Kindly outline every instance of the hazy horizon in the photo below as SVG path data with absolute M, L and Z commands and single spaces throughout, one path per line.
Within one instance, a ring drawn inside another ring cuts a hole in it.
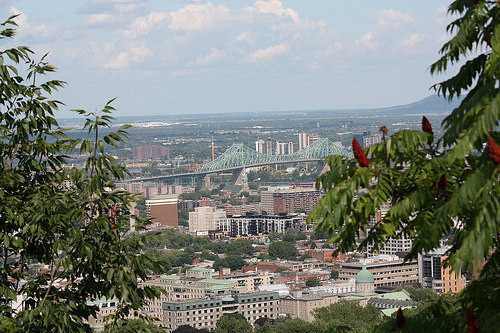
M 51 1 L 49 6 L 43 2 L 23 0 L 0 0 L 0 8 L 7 14 L 18 14 L 19 32 L 14 42 L 29 46 L 39 53 L 49 52 L 49 61 L 58 67 L 59 71 L 50 77 L 67 81 L 68 85 L 58 96 L 69 108 L 97 109 L 109 99 L 116 97 L 117 116 L 140 116 L 245 112 L 272 112 L 294 110 L 337 110 L 375 108 L 412 103 L 430 94 L 429 87 L 438 80 L 429 74 L 429 65 L 438 58 L 437 50 L 446 37 L 446 0 L 439 0 L 429 4 L 409 0 L 351 1 L 341 3 L 329 0 L 308 1 L 292 0 L 214 0 L 210 1 L 106 0 Z M 62 117 L 72 117 L 71 113 L 64 111 Z

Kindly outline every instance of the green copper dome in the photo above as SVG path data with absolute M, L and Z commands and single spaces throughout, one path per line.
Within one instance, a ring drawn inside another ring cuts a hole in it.
M 356 283 L 372 283 L 374 282 L 374 278 L 372 273 L 367 270 L 365 265 L 364 264 L 361 271 L 357 273 L 356 279 Z

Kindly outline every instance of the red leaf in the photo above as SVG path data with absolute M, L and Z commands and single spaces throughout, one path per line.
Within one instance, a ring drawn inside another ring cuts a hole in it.
M 432 126 L 429 120 L 424 116 L 422 118 L 422 131 L 427 132 L 425 133 L 433 134 Z
M 493 137 L 489 136 L 487 140 L 487 150 L 489 158 L 497 164 L 500 164 L 500 146 L 498 145 Z
M 368 167 L 369 165 L 369 161 L 359 143 L 356 139 L 357 138 L 353 138 L 352 143 L 352 147 L 354 156 L 358 162 L 358 164 L 362 167 Z

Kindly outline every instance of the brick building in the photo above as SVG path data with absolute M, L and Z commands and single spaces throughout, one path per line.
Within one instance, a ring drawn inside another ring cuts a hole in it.
M 154 229 L 157 228 L 174 227 L 178 227 L 178 212 L 177 207 L 178 201 L 177 196 L 166 195 L 164 196 L 157 196 L 145 201 L 148 216 L 151 220 L 151 224 L 147 227 Z
M 300 188 L 269 188 L 268 190 L 261 193 L 261 208 L 263 212 L 267 212 L 269 214 L 281 214 L 302 213 L 300 212 L 309 213 L 313 209 L 318 202 L 322 193 L 314 188 Z

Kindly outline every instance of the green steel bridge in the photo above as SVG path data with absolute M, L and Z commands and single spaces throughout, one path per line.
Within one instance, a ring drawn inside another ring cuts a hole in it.
M 351 154 L 347 149 L 338 142 L 333 142 L 326 138 L 321 138 L 309 146 L 299 151 L 286 155 L 269 155 L 259 153 L 244 144 L 234 144 L 216 159 L 206 163 L 196 172 L 138 178 L 127 180 L 130 182 L 163 180 L 205 175 L 239 170 L 267 165 L 290 164 L 317 161 L 321 161 L 330 155 L 337 155 L 350 156 Z

